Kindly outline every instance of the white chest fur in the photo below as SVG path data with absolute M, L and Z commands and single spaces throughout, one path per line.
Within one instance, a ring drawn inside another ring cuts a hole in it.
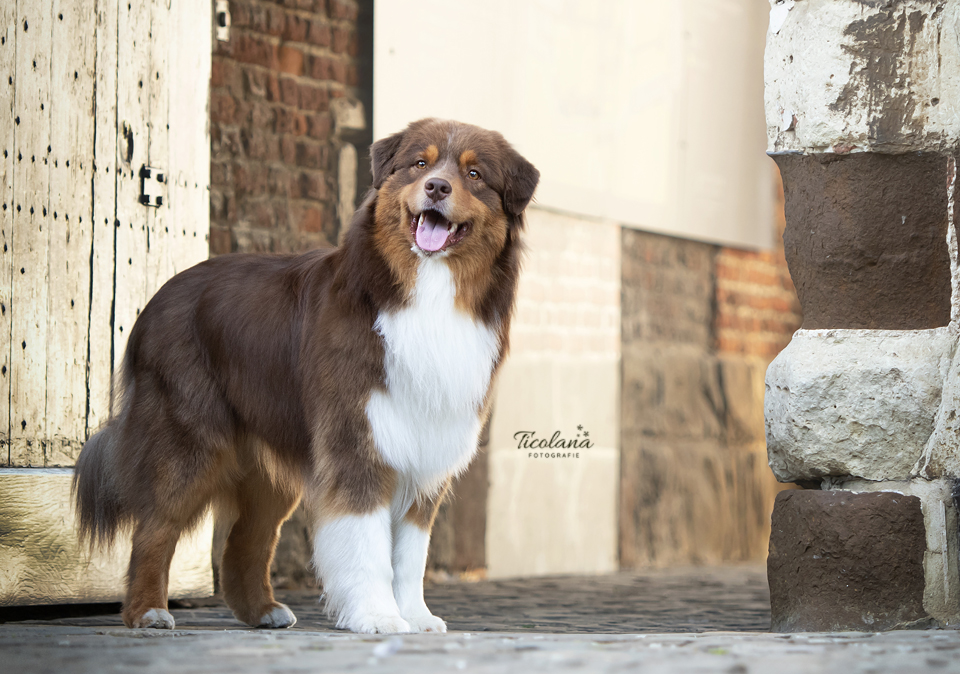
M 365 409 L 376 446 L 388 464 L 400 473 L 403 486 L 419 491 L 431 491 L 438 488 L 447 476 L 464 469 L 473 455 L 481 428 L 479 414 L 490 383 L 493 365 L 499 348 L 499 339 L 495 332 L 455 307 L 455 284 L 448 266 L 442 259 L 424 258 L 420 262 L 416 284 L 408 306 L 395 312 L 380 312 L 374 327 L 384 339 L 386 391 L 373 391 Z

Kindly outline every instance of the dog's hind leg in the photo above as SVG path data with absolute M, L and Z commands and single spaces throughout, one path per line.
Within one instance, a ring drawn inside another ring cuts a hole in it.
M 297 619 L 287 606 L 275 601 L 270 581 L 270 567 L 282 523 L 288 518 L 300 499 L 299 488 L 278 483 L 256 470 L 243 479 L 237 487 L 236 500 L 238 516 L 230 531 L 224 550 L 220 575 L 225 600 L 237 619 L 252 626 L 270 628 L 292 627 Z
M 170 563 L 183 528 L 182 523 L 169 521 L 160 522 L 152 519 L 139 522 L 133 536 L 131 558 L 129 570 L 127 595 L 123 605 L 122 618 L 127 627 L 138 628 L 154 627 L 164 629 L 171 629 L 175 626 L 173 617 L 167 610 L 167 598 Z
M 155 470 L 149 490 L 145 486 L 133 535 L 131 556 L 127 582 L 127 592 L 122 611 L 123 622 L 129 627 L 149 627 L 172 629 L 175 621 L 167 609 L 170 564 L 178 542 L 183 532 L 189 529 L 200 519 L 212 496 L 213 472 L 208 469 L 187 477 L 186 472 Z

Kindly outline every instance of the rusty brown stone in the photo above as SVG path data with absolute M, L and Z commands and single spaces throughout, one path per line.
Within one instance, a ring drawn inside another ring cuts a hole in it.
M 925 531 L 919 498 L 892 492 L 857 493 L 842 491 L 795 490 L 781 492 L 777 497 L 773 513 L 768 565 L 773 632 L 813 631 L 874 631 L 927 626 L 932 623 L 923 608 Z
M 787 226 L 784 235 L 785 256 L 803 309 L 803 328 L 924 329 L 948 325 L 950 318 L 951 277 L 947 243 L 947 155 L 938 153 L 887 155 L 875 153 L 853 153 L 849 154 L 775 155 L 783 177 Z

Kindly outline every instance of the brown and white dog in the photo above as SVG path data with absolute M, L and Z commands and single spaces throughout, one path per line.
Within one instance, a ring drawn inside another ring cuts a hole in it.
M 86 443 L 77 462 L 74 484 L 81 536 L 93 545 L 110 544 L 121 529 L 132 527 L 133 543 L 123 615 L 126 626 L 172 628 L 175 622 L 166 609 L 169 566 L 178 540 L 212 504 L 236 518 L 226 542 L 220 571 L 224 597 L 238 619 L 256 627 L 289 627 L 297 621 L 290 609 L 274 600 L 268 574 L 280 526 L 302 498 L 314 520 L 314 565 L 337 626 L 359 632 L 445 631 L 445 625 L 424 603 L 422 585 L 430 528 L 450 479 L 469 464 L 489 409 L 491 384 L 504 357 L 520 267 L 523 212 L 532 197 L 540 173 L 498 134 L 462 123 L 426 119 L 372 145 L 373 185 L 340 248 L 295 255 L 229 255 L 206 261 L 171 278 L 144 308 L 129 336 L 120 383 L 123 390 L 113 420 Z

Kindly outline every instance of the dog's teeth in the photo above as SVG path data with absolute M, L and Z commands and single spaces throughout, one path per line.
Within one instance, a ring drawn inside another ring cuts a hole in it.
M 449 234 L 452 235 L 456 233 L 459 226 L 459 225 L 455 223 L 451 223 L 451 224 L 448 229 L 449 230 Z
M 422 226 L 424 218 L 424 213 L 421 213 L 419 217 L 418 223 L 418 227 L 421 226 Z

